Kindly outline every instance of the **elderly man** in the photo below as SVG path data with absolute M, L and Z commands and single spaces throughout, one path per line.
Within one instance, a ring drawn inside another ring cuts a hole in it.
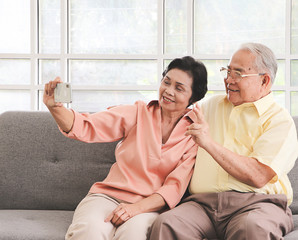
M 247 239 L 252 240 L 279 239 L 292 230 L 293 226 L 291 211 L 288 206 L 291 202 L 293 193 L 287 174 L 293 166 L 297 157 L 297 137 L 294 122 L 286 110 L 281 107 L 274 101 L 271 89 L 277 70 L 277 63 L 273 52 L 264 45 L 255 43 L 248 43 L 241 46 L 233 55 L 227 67 L 222 69 L 227 95 L 217 95 L 208 100 L 195 110 L 198 121 L 190 126 L 186 134 L 191 135 L 199 146 L 194 173 L 189 188 L 191 195 L 187 198 L 176 208 L 160 215 L 153 225 L 150 234 L 150 240 L 170 240 L 227 239 L 232 240 Z

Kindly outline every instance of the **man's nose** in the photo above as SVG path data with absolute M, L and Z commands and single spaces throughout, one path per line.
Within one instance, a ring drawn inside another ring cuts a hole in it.
M 225 82 L 228 83 L 236 83 L 235 79 L 229 74 L 228 74 L 226 79 L 225 77 Z

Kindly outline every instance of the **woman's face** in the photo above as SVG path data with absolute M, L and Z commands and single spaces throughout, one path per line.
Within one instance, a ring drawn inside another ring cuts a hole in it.
M 189 75 L 189 74 L 179 69 L 174 68 L 170 70 L 165 76 L 162 80 L 159 90 L 159 101 L 160 105 L 164 111 L 177 112 L 182 112 L 186 109 L 189 104 L 190 99 L 192 95 L 192 87 L 193 79 Z

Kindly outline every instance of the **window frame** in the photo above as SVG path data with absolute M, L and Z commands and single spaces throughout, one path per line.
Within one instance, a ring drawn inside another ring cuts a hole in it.
M 157 54 L 75 54 L 69 53 L 69 19 L 70 13 L 69 4 L 69 0 L 60 0 L 60 15 L 61 19 L 60 36 L 60 54 L 51 54 L 39 53 L 39 38 L 38 34 L 39 30 L 39 0 L 30 0 L 30 34 L 31 38 L 30 47 L 31 51 L 27 54 L 5 53 L 0 53 L 0 59 L 29 59 L 31 63 L 31 81 L 29 85 L 10 85 L 0 84 L 0 90 L 25 90 L 30 91 L 31 101 L 30 109 L 34 111 L 41 110 L 39 100 L 42 99 L 39 95 L 44 88 L 43 84 L 39 84 L 39 60 L 60 60 L 60 69 L 62 81 L 70 82 L 69 65 L 69 60 L 76 59 L 90 60 L 94 59 L 99 60 L 157 60 L 157 79 L 161 79 L 162 73 L 164 69 L 164 62 L 167 60 L 189 55 L 204 62 L 204 60 L 228 60 L 231 56 L 225 55 L 194 54 L 194 0 L 187 0 L 187 35 L 187 53 L 182 55 L 180 54 L 168 54 L 164 53 L 165 45 L 165 8 L 166 0 L 161 1 L 157 1 L 158 6 L 157 19 Z M 285 60 L 285 86 L 277 86 L 273 85 L 272 91 L 285 91 L 285 107 L 291 113 L 291 92 L 298 91 L 298 86 L 291 86 L 291 60 L 298 60 L 298 54 L 291 54 L 291 33 L 292 11 L 292 0 L 286 0 L 285 53 L 277 56 L 277 60 Z M 94 90 L 107 91 L 113 90 L 118 91 L 140 91 L 145 90 L 154 91 L 158 91 L 159 83 L 146 86 L 129 85 L 127 86 L 115 85 L 93 86 L 89 85 L 73 86 L 74 91 Z M 211 91 L 224 91 L 223 87 L 209 85 L 208 88 Z

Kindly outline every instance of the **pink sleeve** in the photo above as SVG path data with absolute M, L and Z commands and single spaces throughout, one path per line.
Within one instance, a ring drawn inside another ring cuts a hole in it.
M 123 105 L 111 108 L 105 111 L 92 114 L 86 113 L 79 113 L 72 110 L 74 114 L 74 123 L 72 129 L 69 133 L 62 132 L 65 136 L 82 141 L 87 142 L 110 142 L 119 140 L 127 135 L 127 133 L 136 123 L 138 106 L 137 103 L 134 105 Z
M 156 193 L 160 194 L 165 200 L 170 208 L 174 208 L 179 202 L 184 194 L 186 190 L 192 175 L 198 147 L 195 143 L 183 156 L 183 157 L 177 165 L 177 166 L 168 176 L 165 181 L 163 185 Z

